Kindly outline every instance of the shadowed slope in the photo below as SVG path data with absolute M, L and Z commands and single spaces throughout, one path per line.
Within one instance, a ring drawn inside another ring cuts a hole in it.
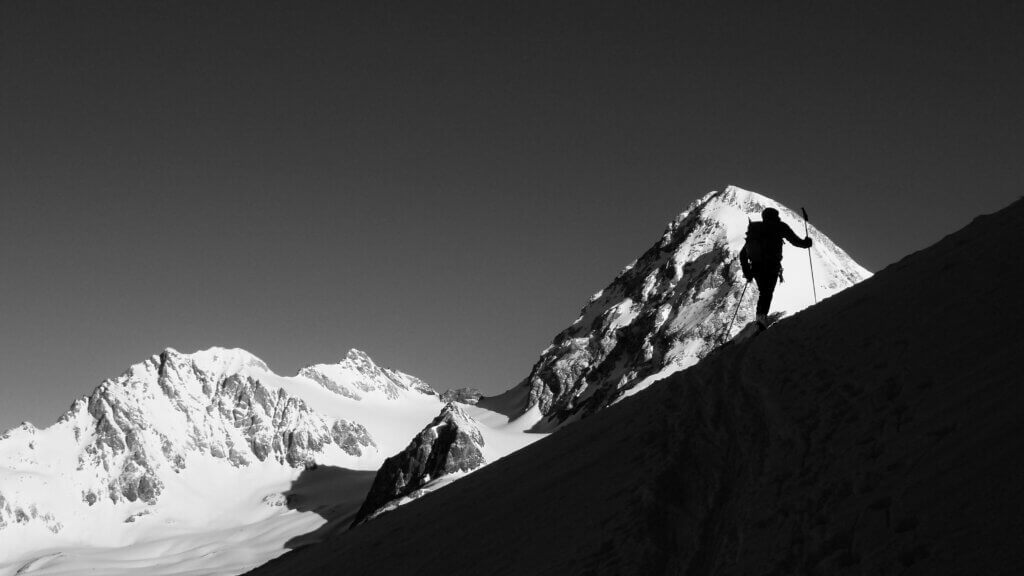
M 1024 571 L 1020 453 L 1024 452 L 1024 413 L 1017 365 L 1024 352 L 1023 257 L 1019 250 L 1024 222 L 1024 201 L 976 221 L 971 225 L 798 316 L 783 321 L 753 341 L 721 350 L 697 365 L 435 493 L 325 543 L 298 550 L 256 570 L 252 574 L 779 574 L 1016 574 Z
M 371 486 L 376 472 L 353 470 L 332 466 L 317 466 L 303 471 L 283 495 L 283 503 L 289 509 L 301 512 L 314 512 L 327 521 L 315 531 L 293 537 L 284 546 L 290 550 L 324 540 L 340 528 L 351 524 L 363 500 L 364 496 Z
M 730 185 L 723 192 L 712 191 L 690 204 L 685 211 L 671 221 L 659 239 L 584 306 L 576 322 L 555 336 L 523 381 L 499 396 L 478 398 L 475 407 L 488 412 L 470 411 L 471 418 L 481 417 L 501 427 L 545 435 L 646 389 L 651 384 L 697 363 L 754 318 L 756 297 L 743 299 L 749 290 L 741 275 L 737 257 L 744 244 L 748 224 L 768 207 L 776 210 L 792 223 L 800 216 L 768 197 Z M 773 301 L 773 321 L 811 306 L 816 288 L 824 300 L 871 275 L 823 234 L 810 226 L 807 232 L 815 241 L 810 252 L 798 251 L 817 267 L 814 284 L 807 265 L 786 272 L 791 282 L 782 283 Z M 438 476 L 415 465 L 407 468 L 414 476 L 382 470 L 359 518 L 368 517 L 420 496 L 456 478 Z M 492 447 L 488 458 L 468 459 L 458 468 L 466 473 L 510 452 Z M 423 446 L 414 440 L 414 444 L 390 463 L 419 461 Z M 508 448 L 517 449 L 541 437 L 524 438 Z M 790 262 L 798 249 L 790 246 Z M 484 425 L 480 429 L 485 435 L 492 427 Z M 461 460 L 463 455 L 452 455 L 451 460 Z

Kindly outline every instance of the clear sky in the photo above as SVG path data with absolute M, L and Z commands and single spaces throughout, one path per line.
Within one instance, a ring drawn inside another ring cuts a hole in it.
M 1024 4 L 1018 1 L 960 2 L 615 2 L 159 1 L 4 0 L 0 13 L 0 430 L 26 419 L 47 426 L 77 397 L 166 346 L 188 352 L 215 345 L 247 348 L 284 375 L 310 363 L 337 361 L 349 347 L 362 348 L 381 363 L 417 375 L 438 388 L 474 386 L 493 393 L 518 383 L 556 333 L 571 323 L 586 300 L 659 237 L 666 223 L 702 193 L 736 183 L 794 207 L 806 206 L 816 224 L 863 265 L 874 271 L 1019 197 L 1024 189 Z

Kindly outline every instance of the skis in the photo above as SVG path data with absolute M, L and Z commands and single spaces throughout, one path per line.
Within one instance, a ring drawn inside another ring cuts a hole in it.
M 786 315 L 780 311 L 769 315 L 768 320 L 768 325 L 764 327 L 754 319 L 729 340 L 719 345 L 716 349 L 721 349 L 733 344 L 741 344 L 749 341 L 766 332 L 776 322 Z

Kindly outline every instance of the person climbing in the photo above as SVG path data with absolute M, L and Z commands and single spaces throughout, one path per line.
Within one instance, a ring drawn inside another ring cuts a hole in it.
M 765 208 L 762 212 L 762 221 L 749 223 L 746 242 L 740 253 L 740 261 L 743 274 L 747 282 L 755 280 L 759 293 L 756 311 L 756 319 L 761 329 L 768 328 L 768 314 L 777 281 L 782 280 L 782 257 L 783 239 L 798 247 L 808 249 L 812 246 L 812 239 L 808 236 L 801 240 L 787 224 L 781 221 L 778 212 L 775 208 Z

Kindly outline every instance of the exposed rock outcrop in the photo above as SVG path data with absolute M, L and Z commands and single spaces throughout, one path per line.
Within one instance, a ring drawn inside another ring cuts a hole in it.
M 13 504 L 0 492 L 0 530 L 8 526 L 14 524 L 23 524 L 33 521 L 40 521 L 50 532 L 57 533 L 62 529 L 62 524 L 57 520 L 53 514 L 39 510 L 36 504 L 30 504 L 23 506 L 17 504 Z
M 465 404 L 475 405 L 482 396 L 482 394 L 477 388 L 463 387 L 465 388 L 449 389 L 441 394 L 441 400 L 446 403 L 451 402 L 459 402 Z
M 372 486 L 352 525 L 356 525 L 399 505 L 402 498 L 417 498 L 431 480 L 452 474 L 470 472 L 486 464 L 481 450 L 484 445 L 483 437 L 471 418 L 455 403 L 449 402 L 435 419 L 415 437 L 404 451 L 387 459 L 378 471 Z

